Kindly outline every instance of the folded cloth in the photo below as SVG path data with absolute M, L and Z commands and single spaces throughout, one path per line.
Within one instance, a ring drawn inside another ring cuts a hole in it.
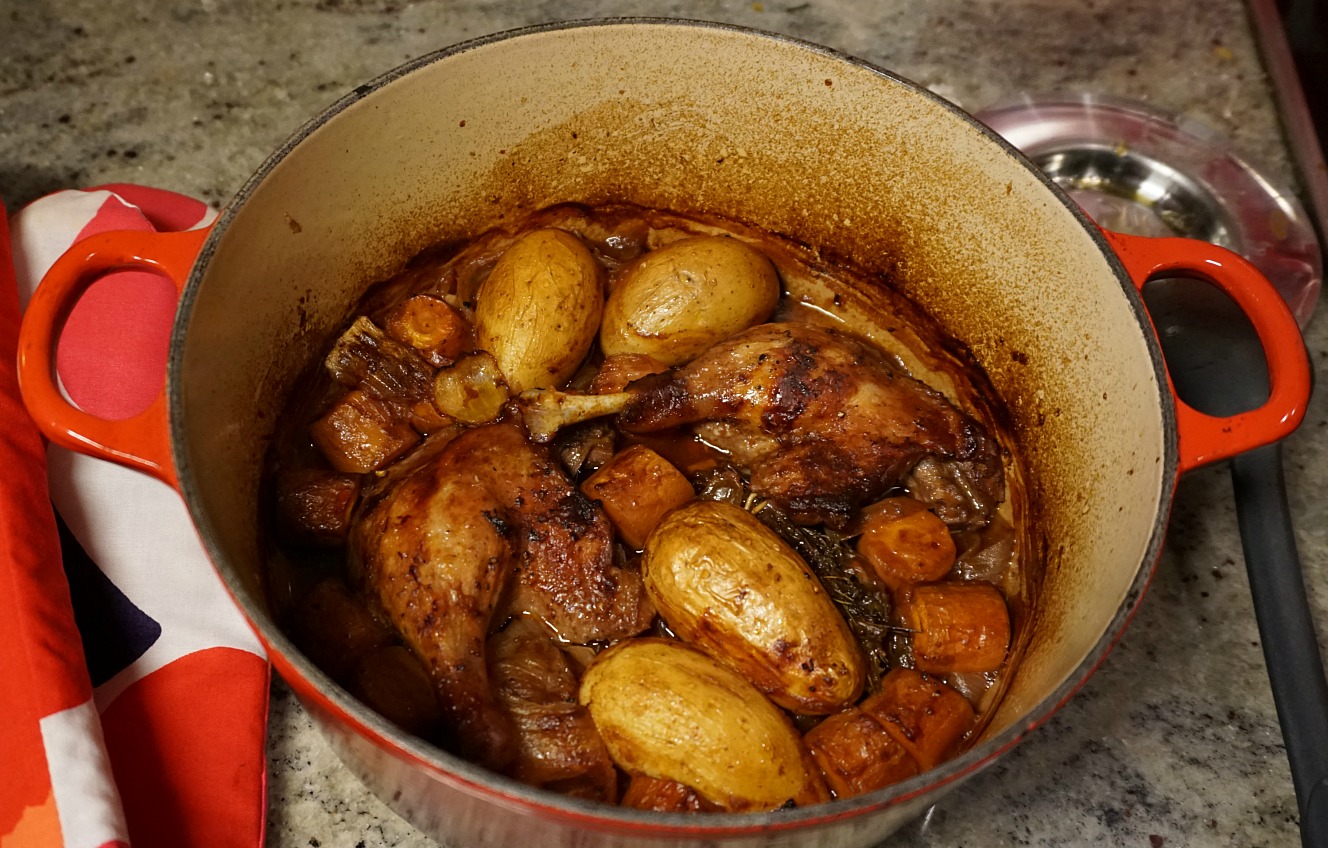
M 104 848 L 108 846 L 253 848 L 264 843 L 265 744 L 269 670 L 262 648 L 212 569 L 177 493 L 146 475 L 42 442 L 19 400 L 14 366 L 19 316 L 46 270 L 65 250 L 86 236 L 111 230 L 182 230 L 208 226 L 216 214 L 197 200 L 143 186 L 116 185 L 47 195 L 16 213 L 12 225 L 13 281 L 0 227 L 0 413 L 7 422 L 0 435 L 0 668 L 0 721 L 4 740 L 0 784 L 0 848 Z M 161 389 L 176 295 L 172 284 L 153 273 L 114 272 L 93 283 L 68 317 L 56 353 L 56 371 L 66 394 L 78 407 L 105 419 L 123 419 L 142 411 Z

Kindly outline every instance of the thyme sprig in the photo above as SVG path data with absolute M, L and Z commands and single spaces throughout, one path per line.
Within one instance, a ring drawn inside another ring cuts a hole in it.
M 745 507 L 789 544 L 809 565 L 843 615 L 852 633 L 862 648 L 870 666 L 869 686 L 873 687 L 891 668 L 889 645 L 892 634 L 900 628 L 892 625 L 890 602 L 887 594 L 863 582 L 849 562 L 853 555 L 851 539 L 825 527 L 805 527 L 794 523 L 788 515 L 769 501 L 748 497 Z

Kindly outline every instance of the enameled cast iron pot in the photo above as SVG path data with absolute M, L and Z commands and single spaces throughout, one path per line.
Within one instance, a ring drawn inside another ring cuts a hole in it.
M 178 489 L 218 571 L 270 651 L 271 659 L 348 765 L 391 806 L 426 832 L 459 845 L 866 845 L 874 843 L 1014 745 L 1062 704 L 1101 662 L 1137 606 L 1160 551 L 1177 474 L 1282 437 L 1299 424 L 1309 392 L 1308 364 L 1295 322 L 1269 284 L 1240 257 L 1203 243 L 1105 234 L 1012 148 L 956 107 L 889 73 L 815 45 L 726 26 L 661 20 L 617 20 L 541 27 L 476 40 L 420 59 L 353 91 L 297 133 L 261 167 L 208 232 L 172 234 L 115 233 L 79 243 L 51 270 L 29 308 L 21 341 L 22 386 L 30 409 L 53 441 L 152 473 Z M 362 289 L 432 242 L 475 234 L 522 211 L 566 201 L 618 201 L 734 217 L 882 271 L 972 351 L 1007 406 L 1029 474 L 1027 493 L 1043 572 L 1022 661 L 982 738 L 963 755 L 895 787 L 849 801 L 768 814 L 687 816 L 640 813 L 565 799 L 503 779 L 404 734 L 358 704 L 300 654 L 272 621 L 262 588 L 257 486 L 266 439 L 297 371 L 327 343 Z M 69 406 L 54 384 L 53 340 L 73 301 L 97 274 L 125 265 L 156 269 L 176 280 L 181 292 L 164 393 L 145 414 L 119 423 L 97 420 Z M 1160 274 L 1200 277 L 1223 287 L 1248 313 L 1266 347 L 1273 389 L 1264 407 L 1232 418 L 1210 419 L 1175 399 L 1138 288 Z

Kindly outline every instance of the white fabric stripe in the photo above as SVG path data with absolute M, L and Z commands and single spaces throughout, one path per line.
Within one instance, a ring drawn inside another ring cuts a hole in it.
M 210 564 L 179 496 L 172 489 L 140 472 L 51 446 L 47 455 L 52 500 L 63 519 L 92 559 L 133 604 L 159 623 L 163 631 L 155 644 L 132 664 L 96 689 L 94 699 L 102 711 L 132 682 L 194 651 L 217 646 L 235 647 L 265 658 L 265 653 Z
M 74 707 L 43 717 L 39 723 L 63 840 L 63 848 L 95 848 L 113 840 L 128 843 L 128 834 L 121 800 L 111 778 L 112 772 L 103 740 L 99 714 L 90 700 Z
M 219 212 L 211 207 L 206 207 L 202 218 L 187 230 L 192 231 L 202 229 L 211 225 L 219 216 Z
M 20 309 L 24 310 L 39 282 L 58 258 L 72 245 L 75 239 L 112 195 L 110 191 L 89 191 L 67 190 L 50 195 L 28 205 L 15 214 L 11 222 L 11 235 L 14 241 L 13 255 L 19 291 Z

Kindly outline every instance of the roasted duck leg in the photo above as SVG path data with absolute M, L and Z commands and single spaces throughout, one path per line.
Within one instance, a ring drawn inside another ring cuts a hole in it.
M 872 348 L 842 333 L 809 324 L 790 322 L 760 325 L 725 339 L 679 370 L 638 381 L 618 420 L 623 431 L 644 433 L 691 424 L 705 440 L 730 453 L 736 463 L 750 471 L 752 491 L 775 501 L 800 523 L 842 526 L 857 508 L 904 483 L 952 527 L 981 526 L 1003 496 L 1002 466 L 996 443 L 977 422 L 954 407 L 942 395 L 909 376 Z
M 549 788 L 577 797 L 613 803 L 617 797 L 617 773 L 586 707 L 577 702 L 578 679 L 572 665 L 543 628 L 526 617 L 515 618 L 489 640 L 489 666 L 496 697 L 514 723 L 517 733 L 517 754 L 508 773 L 526 784 Z
M 613 564 L 611 527 L 604 513 L 578 493 L 550 460 L 547 450 L 530 445 L 519 426 L 500 423 L 467 431 L 379 495 L 360 516 L 351 533 L 351 570 L 361 590 L 429 669 L 460 754 L 492 768 L 502 769 L 516 753 L 512 724 L 493 699 L 486 669 L 485 642 L 496 616 L 529 611 L 570 642 L 616 639 L 645 629 L 652 615 L 638 571 Z

